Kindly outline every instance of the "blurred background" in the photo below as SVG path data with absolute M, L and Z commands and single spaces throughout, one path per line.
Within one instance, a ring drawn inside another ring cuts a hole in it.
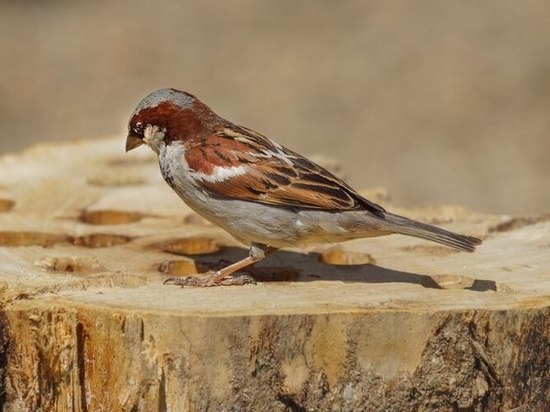
M 219 1 L 121 1 L 17 0 L 0 2 L 0 153 L 20 150 L 33 142 L 112 135 L 119 136 L 123 151 L 127 119 L 141 97 L 159 87 L 174 87 L 194 93 L 222 116 L 259 131 L 304 154 L 324 154 L 340 162 L 343 176 L 356 188 L 385 186 L 398 206 L 417 206 L 456 203 L 487 212 L 528 214 L 550 210 L 550 2 L 503 0 L 449 2 L 445 1 L 263 1 L 243 0 Z

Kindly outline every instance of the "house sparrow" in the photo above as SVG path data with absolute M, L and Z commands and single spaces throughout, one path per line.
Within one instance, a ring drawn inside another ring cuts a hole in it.
M 360 195 L 342 180 L 315 163 L 248 128 L 236 125 L 219 116 L 193 95 L 174 89 L 162 89 L 153 92 L 140 101 L 129 120 L 126 152 L 145 144 L 157 154 L 163 178 L 188 206 L 200 215 L 228 232 L 241 242 L 251 247 L 247 257 L 212 274 L 201 277 L 171 278 L 164 282 L 181 285 L 204 286 L 229 285 L 249 283 L 251 279 L 245 276 L 234 276 L 235 272 L 261 260 L 268 254 L 280 248 L 298 246 L 313 243 L 333 242 L 398 233 L 437 242 L 463 251 L 472 252 L 482 241 L 474 237 L 461 235 L 391 213 Z

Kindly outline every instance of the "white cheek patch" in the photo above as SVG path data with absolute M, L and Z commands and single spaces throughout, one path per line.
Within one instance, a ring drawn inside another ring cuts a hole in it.
M 218 166 L 214 167 L 211 174 L 207 174 L 200 172 L 194 172 L 192 173 L 196 178 L 207 182 L 214 183 L 219 183 L 237 176 L 245 174 L 247 171 L 245 166 L 241 165 L 242 166 L 226 167 L 222 167 Z
M 148 124 L 144 131 L 144 136 L 143 141 L 158 155 L 160 152 L 161 146 L 164 145 L 164 138 L 166 129 L 162 129 L 154 125 Z

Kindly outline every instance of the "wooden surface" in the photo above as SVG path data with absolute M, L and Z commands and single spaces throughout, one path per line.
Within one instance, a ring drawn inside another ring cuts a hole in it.
M 391 205 L 384 189 L 363 192 L 392 211 L 485 239 L 476 254 L 465 254 L 420 240 L 397 236 L 277 252 L 250 271 L 260 280 L 257 285 L 195 289 L 161 285 L 166 277 L 206 271 L 245 256 L 246 250 L 220 230 L 193 214 L 162 181 L 155 158 L 146 148 L 124 155 L 122 138 L 40 146 L 0 159 L 0 269 L 2 401 L 6 410 L 377 410 L 448 410 L 453 408 L 543 410 L 550 402 L 550 214 L 531 217 L 490 216 L 451 206 L 404 211 Z

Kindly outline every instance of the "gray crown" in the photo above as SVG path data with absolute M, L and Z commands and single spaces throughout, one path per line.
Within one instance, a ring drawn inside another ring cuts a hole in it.
M 191 107 L 195 100 L 196 100 L 194 96 L 190 95 L 185 92 L 173 89 L 168 88 L 157 90 L 151 93 L 142 99 L 134 111 L 133 115 L 137 113 L 144 108 L 149 107 L 153 107 L 158 106 L 161 102 L 169 101 L 177 105 L 182 108 L 187 108 Z

